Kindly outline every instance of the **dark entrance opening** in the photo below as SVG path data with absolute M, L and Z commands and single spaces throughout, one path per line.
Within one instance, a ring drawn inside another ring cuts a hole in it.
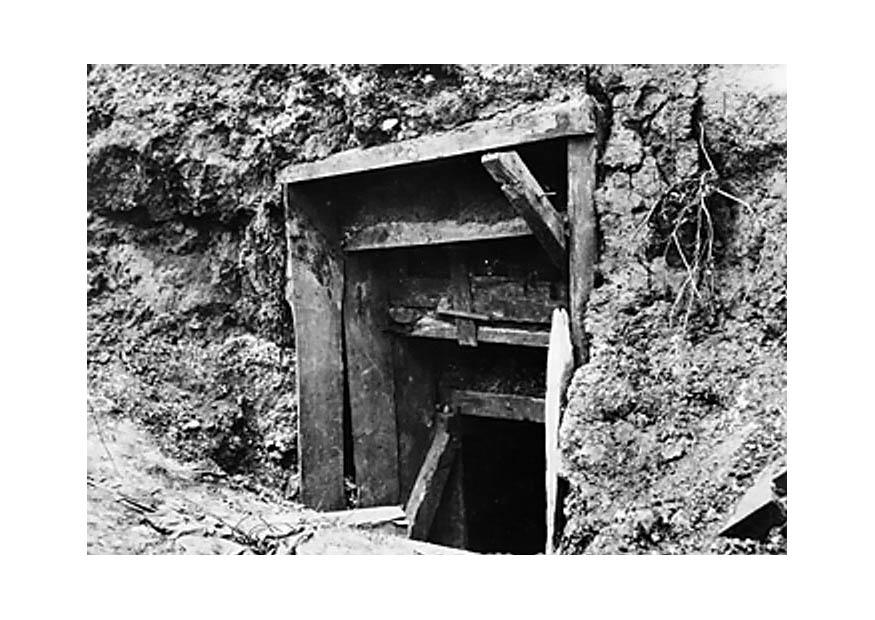
M 546 504 L 545 485 L 544 425 L 532 422 L 501 420 L 464 416 L 461 422 L 463 478 L 468 550 L 487 553 L 535 554 L 544 550 L 546 532 L 545 517 Z

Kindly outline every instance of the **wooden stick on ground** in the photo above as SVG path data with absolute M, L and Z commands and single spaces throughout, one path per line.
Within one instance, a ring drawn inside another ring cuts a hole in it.
M 573 369 L 573 352 L 569 327 L 569 318 L 566 310 L 557 308 L 553 312 L 547 360 L 547 387 L 545 401 L 545 443 L 546 465 L 546 496 L 547 502 L 546 521 L 547 531 L 545 551 L 548 555 L 553 553 L 554 534 L 556 518 L 556 508 L 560 459 L 558 442 L 561 407 L 563 394 Z

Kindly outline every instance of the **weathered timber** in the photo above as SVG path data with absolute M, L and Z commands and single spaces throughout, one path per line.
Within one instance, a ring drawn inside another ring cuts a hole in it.
M 392 337 L 386 331 L 386 281 L 382 276 L 380 256 L 358 255 L 346 258 L 346 291 L 344 306 L 347 370 L 355 468 L 360 505 L 364 507 L 399 502 L 397 439 L 395 411 Z
M 412 538 L 422 540 L 427 538 L 443 495 L 444 488 L 457 452 L 458 442 L 449 432 L 447 416 L 436 416 L 435 431 L 429 448 L 418 474 L 405 509 L 408 521 L 408 535 Z
M 430 534 L 430 540 L 435 543 L 456 548 L 466 548 L 468 544 L 468 534 L 466 508 L 464 489 L 464 460 L 461 445 L 463 439 L 459 438 L 459 449 L 451 467 L 441 500 L 436 511 Z
M 577 100 L 552 107 L 518 110 L 484 121 L 479 121 L 439 134 L 362 149 L 355 149 L 337 153 L 319 161 L 291 165 L 280 172 L 277 179 L 282 183 L 291 183 L 333 176 L 357 173 L 422 162 L 567 136 L 594 134 L 597 128 L 592 100 L 587 96 Z
M 540 347 L 548 347 L 549 333 L 545 331 L 539 331 L 508 327 L 479 326 L 478 331 L 478 341 L 485 343 L 506 344 L 519 346 Z M 455 324 L 439 320 L 429 316 L 424 316 L 410 326 L 390 326 L 389 330 L 404 336 L 415 338 L 424 338 L 458 340 L 458 330 Z
M 454 389 L 448 392 L 447 400 L 454 411 L 462 415 L 476 416 L 500 419 L 544 423 L 544 399 L 508 394 L 503 394 Z
M 398 457 L 400 501 L 405 503 L 428 448 L 429 436 L 437 400 L 433 353 L 426 343 L 417 340 L 396 338 L 393 344 L 395 373 L 395 404 L 398 439 Z
M 482 164 L 501 188 L 511 205 L 526 222 L 552 261 L 564 272 L 567 266 L 566 242 L 563 221 L 538 182 L 515 150 L 510 152 L 488 153 L 481 158 Z
M 406 521 L 406 514 L 403 507 L 399 505 L 384 505 L 372 507 L 326 512 L 319 515 L 323 520 L 350 527 L 356 527 L 369 528 L 393 522 Z
M 530 281 L 500 276 L 474 276 L 469 277 L 473 313 L 489 317 L 493 320 L 505 320 L 526 323 L 549 324 L 552 310 L 557 306 L 566 304 L 567 288 L 564 282 Z M 439 306 L 441 298 L 452 296 L 450 279 L 414 277 L 401 277 L 390 286 L 389 299 L 393 306 L 432 310 Z
M 288 248 L 286 296 L 293 313 L 297 359 L 296 375 L 298 396 L 298 439 L 302 502 L 309 507 L 326 510 L 339 509 L 345 505 L 343 474 L 343 392 L 342 303 L 344 287 L 343 259 L 339 249 L 336 224 L 302 192 L 286 186 L 284 197 L 286 212 L 286 231 Z
M 596 168 L 597 144 L 594 136 L 569 138 L 567 146 L 568 185 L 568 215 L 570 238 L 568 257 L 569 290 L 570 304 L 570 323 L 573 343 L 578 363 L 585 363 L 588 358 L 584 328 L 584 320 L 587 302 L 594 283 L 594 272 L 597 252 L 594 201 L 593 195 L 596 181 Z
M 545 426 L 546 486 L 546 528 L 545 551 L 547 555 L 554 554 L 554 537 L 557 515 L 558 489 L 561 461 L 559 450 L 559 431 L 561 420 L 561 409 L 564 395 L 574 367 L 573 349 L 567 312 L 563 309 L 556 309 L 553 313 L 547 359 L 547 370 L 544 415 Z
M 465 252 L 463 248 L 456 247 L 449 250 L 449 259 L 451 270 L 451 281 L 453 305 L 453 309 L 463 312 L 470 312 L 473 305 Z M 458 336 L 459 345 L 477 347 L 477 334 L 478 328 L 475 322 L 470 318 L 457 317 L 455 320 Z
M 487 240 L 528 236 L 533 232 L 522 218 L 515 217 L 510 219 L 490 223 L 473 221 L 463 222 L 456 220 L 425 221 L 419 222 L 379 222 L 358 229 L 348 234 L 343 246 L 345 252 L 354 252 L 416 246 Z

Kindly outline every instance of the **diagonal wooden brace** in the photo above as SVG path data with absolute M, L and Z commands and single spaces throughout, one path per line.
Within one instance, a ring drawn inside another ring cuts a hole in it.
M 405 509 L 408 522 L 408 537 L 422 541 L 427 538 L 441 499 L 451 469 L 458 449 L 458 441 L 449 431 L 449 416 L 444 414 L 436 416 L 435 430 L 431 444 L 416 479 Z
M 555 209 L 539 184 L 516 151 L 502 152 L 488 153 L 482 156 L 481 162 L 492 177 L 499 185 L 512 206 L 526 222 L 553 262 L 564 272 L 567 268 L 566 242 L 562 217 Z

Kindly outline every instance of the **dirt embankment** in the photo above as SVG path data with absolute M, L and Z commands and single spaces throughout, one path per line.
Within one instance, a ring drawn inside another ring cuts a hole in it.
M 125 415 L 144 422 L 173 454 L 191 459 L 211 459 L 233 475 L 244 475 L 262 484 L 294 493 L 295 430 L 293 325 L 284 296 L 285 246 L 279 189 L 273 174 L 288 162 L 316 159 L 345 148 L 407 138 L 488 116 L 522 103 L 566 96 L 582 87 L 586 73 L 584 67 L 308 66 L 93 66 L 88 73 L 88 371 L 92 410 L 98 415 Z
M 563 547 L 570 552 L 726 551 L 728 543 L 713 540 L 714 530 L 762 466 L 783 456 L 785 443 L 786 275 L 786 101 L 781 70 L 749 67 L 515 66 L 345 66 L 93 67 L 88 74 L 88 364 L 90 407 L 96 416 L 129 416 L 147 425 L 171 452 L 189 459 L 211 459 L 227 472 L 294 493 L 295 433 L 293 325 L 283 294 L 285 251 L 276 171 L 289 162 L 315 159 L 346 148 L 408 138 L 488 116 L 511 107 L 591 92 L 605 108 L 605 145 L 600 164 L 597 203 L 601 241 L 598 278 L 588 316 L 593 360 L 573 377 L 562 439 L 572 485 Z M 781 550 L 782 540 L 754 550 Z
M 786 456 L 786 102 L 782 71 L 769 68 L 660 68 L 656 69 L 604 68 L 597 78 L 610 105 L 611 126 L 602 161 L 602 176 L 596 198 L 602 240 L 598 281 L 588 311 L 587 325 L 592 347 L 590 363 L 577 370 L 569 390 L 569 402 L 562 428 L 562 442 L 572 484 L 564 543 L 565 551 L 597 553 L 634 552 L 785 551 L 786 535 L 778 532 L 764 544 L 737 544 L 714 537 L 736 502 L 764 467 Z

